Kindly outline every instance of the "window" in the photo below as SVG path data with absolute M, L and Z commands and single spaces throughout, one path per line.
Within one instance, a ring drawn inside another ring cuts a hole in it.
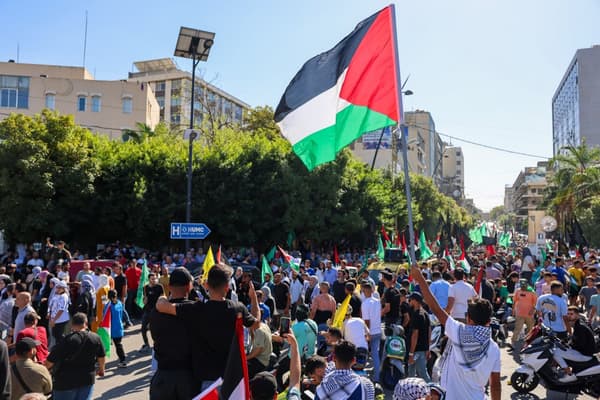
M 55 108 L 55 94 L 51 93 L 47 93 L 45 99 L 45 106 L 47 109 L 54 110 Z
M 460 165 L 463 163 L 459 160 L 457 160 L 456 163 L 456 165 Z
M 174 124 L 180 124 L 181 122 L 181 115 L 179 114 L 171 114 L 171 123 Z
M 91 99 L 92 99 L 91 110 L 93 112 L 100 112 L 101 110 L 101 96 L 97 95 L 93 95 Z
M 171 99 L 171 107 L 181 106 L 181 97 L 179 96 L 172 96 Z
M 155 91 L 157 92 L 161 91 L 165 91 L 165 85 L 166 87 L 165 81 L 158 81 L 157 83 L 156 81 Z
M 85 112 L 86 106 L 86 96 L 82 95 L 79 95 L 78 98 L 78 111 L 83 112 Z
M 0 75 L 0 107 L 28 109 L 29 89 L 29 78 L 27 77 Z
M 122 112 L 125 113 L 132 113 L 133 109 L 133 102 L 131 97 L 124 97 L 122 100 Z
M 174 79 L 171 84 L 172 90 L 178 90 L 182 88 L 182 79 Z
M 159 104 L 160 109 L 164 109 L 165 101 L 164 96 L 156 96 L 157 103 Z

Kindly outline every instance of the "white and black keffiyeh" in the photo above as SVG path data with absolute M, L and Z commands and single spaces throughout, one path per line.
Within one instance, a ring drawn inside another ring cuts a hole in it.
M 422 378 L 407 378 L 399 381 L 396 386 L 394 390 L 393 396 L 393 400 L 418 400 L 423 399 L 430 394 L 430 389 L 428 385 Z

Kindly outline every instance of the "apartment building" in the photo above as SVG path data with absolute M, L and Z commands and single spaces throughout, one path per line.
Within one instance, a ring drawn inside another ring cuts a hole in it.
M 173 59 L 168 58 L 152 60 L 140 61 L 133 63 L 138 71 L 129 73 L 128 82 L 136 84 L 146 84 L 153 89 L 159 106 L 160 120 L 166 122 L 173 128 L 189 128 L 192 98 L 191 91 L 192 74 L 179 68 Z M 243 122 L 244 112 L 252 108 L 248 104 L 196 76 L 194 102 L 194 126 L 201 126 L 203 121 L 209 117 L 221 122 L 239 124 Z
M 600 44 L 589 48 L 577 50 L 564 75 L 552 99 L 553 137 L 553 155 L 558 154 L 564 146 L 579 146 L 584 138 L 588 145 L 600 146 Z
M 535 211 L 541 206 L 543 199 L 545 190 L 547 186 L 547 175 L 548 161 L 541 161 L 534 167 L 527 167 L 520 172 L 512 186 L 512 211 L 516 214 L 518 225 L 521 225 L 528 217 L 530 211 Z
M 98 133 L 104 134 L 114 139 L 121 138 L 124 130 L 136 129 L 136 123 L 143 123 L 153 128 L 159 123 L 159 106 L 152 89 L 146 84 L 122 80 L 112 81 L 96 80 L 84 67 L 61 66 L 10 62 L 0 62 L 0 120 L 15 112 L 33 116 L 46 108 L 57 111 L 62 114 L 73 114 L 76 123 Z

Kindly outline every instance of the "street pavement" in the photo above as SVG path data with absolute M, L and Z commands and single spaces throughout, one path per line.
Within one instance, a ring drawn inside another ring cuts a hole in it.
M 151 354 L 138 352 L 143 344 L 140 332 L 140 325 L 138 324 L 126 331 L 126 335 L 123 340 L 124 348 L 127 355 L 128 367 L 123 369 L 117 367 L 118 359 L 113 346 L 111 357 L 107 360 L 105 377 L 97 379 L 94 389 L 93 399 L 100 400 L 114 399 L 131 400 L 149 399 L 149 388 L 151 377 Z M 502 365 L 501 381 L 502 385 L 502 400 L 523 400 L 558 399 L 564 400 L 568 397 L 546 393 L 545 389 L 540 384 L 531 394 L 523 395 L 516 393 L 508 383 L 511 375 L 518 366 L 510 352 L 505 348 L 501 349 L 502 357 L 501 361 Z M 579 395 L 577 400 L 594 400 L 588 395 Z

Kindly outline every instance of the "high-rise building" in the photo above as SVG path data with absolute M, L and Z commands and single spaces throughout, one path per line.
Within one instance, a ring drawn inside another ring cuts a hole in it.
M 101 133 L 115 139 L 121 138 L 123 131 L 136 129 L 136 123 L 143 123 L 153 128 L 159 123 L 159 106 L 152 90 L 146 85 L 124 80 L 110 81 L 96 80 L 84 67 L 77 67 L 18 63 L 12 62 L 0 62 L 0 120 L 14 112 L 32 116 L 46 109 L 56 110 L 62 114 L 72 114 L 77 124 L 88 128 L 92 131 Z
M 514 205 L 513 201 L 514 191 L 512 185 L 505 185 L 504 204 L 504 209 L 505 213 L 510 213 L 514 212 Z
M 558 154 L 563 147 L 572 145 L 579 146 L 583 138 L 588 145 L 600 146 L 600 44 L 589 48 L 577 50 L 552 99 L 553 135 L 553 155 Z
M 192 74 L 178 68 L 175 62 L 170 58 L 163 58 L 154 60 L 140 61 L 133 63 L 139 72 L 129 73 L 129 81 L 138 83 L 145 82 L 153 89 L 160 108 L 160 120 L 166 122 L 173 128 L 189 128 L 191 105 L 191 90 Z M 194 103 L 194 126 L 201 126 L 203 121 L 207 118 L 211 118 L 220 124 L 229 122 L 239 124 L 243 122 L 244 112 L 250 109 L 249 105 L 235 97 L 200 78 L 196 76 Z

